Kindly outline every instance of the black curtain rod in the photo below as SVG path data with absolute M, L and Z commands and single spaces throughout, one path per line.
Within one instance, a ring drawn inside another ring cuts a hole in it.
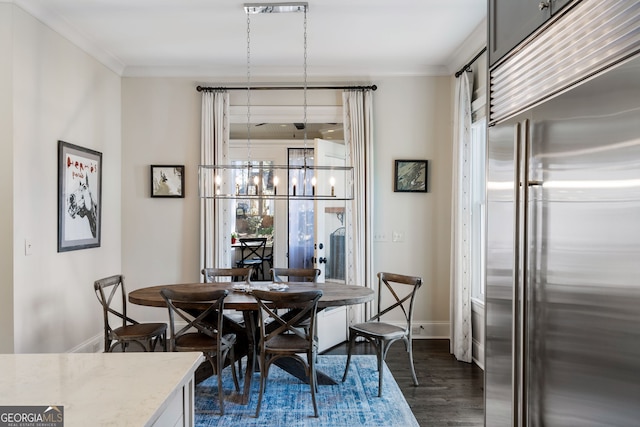
M 306 89 L 311 90 L 343 90 L 347 89 L 354 90 L 370 90 L 374 91 L 378 89 L 376 85 L 372 85 L 370 86 L 307 86 Z M 306 88 L 303 86 L 251 86 L 249 90 L 302 90 Z M 197 86 L 197 92 L 208 91 L 242 90 L 247 90 L 247 86 L 241 87 L 209 87 Z
M 486 51 L 486 47 L 485 47 L 477 54 L 476 54 L 474 58 L 468 63 L 455 73 L 455 77 L 457 78 L 464 72 L 469 69 L 470 66 Z

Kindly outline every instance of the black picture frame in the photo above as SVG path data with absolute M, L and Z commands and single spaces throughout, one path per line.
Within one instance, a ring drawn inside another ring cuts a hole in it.
M 401 192 L 424 193 L 428 192 L 428 160 L 395 160 L 395 167 L 394 192 Z
M 96 247 L 100 247 L 101 243 L 102 174 L 102 153 L 100 152 L 59 140 L 58 145 L 58 252 L 63 252 Z
M 185 192 L 185 184 L 184 180 L 185 174 L 185 165 L 150 165 L 150 191 L 151 197 L 158 198 L 184 198 Z

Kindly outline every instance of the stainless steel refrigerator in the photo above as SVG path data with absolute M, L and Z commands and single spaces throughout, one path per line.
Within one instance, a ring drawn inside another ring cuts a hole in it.
M 640 55 L 620 60 L 541 103 L 489 127 L 488 134 L 486 291 L 485 404 L 487 426 L 640 426 Z

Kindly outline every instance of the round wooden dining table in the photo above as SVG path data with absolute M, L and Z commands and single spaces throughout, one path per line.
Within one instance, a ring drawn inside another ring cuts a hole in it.
M 187 283 L 158 285 L 137 289 L 130 292 L 128 296 L 129 302 L 138 305 L 156 307 L 167 307 L 159 291 L 166 288 L 190 292 L 207 291 L 222 289 L 230 291 L 224 302 L 225 309 L 236 310 L 243 313 L 244 323 L 230 321 L 231 329 L 239 333 L 244 332 L 247 343 L 246 353 L 248 360 L 242 395 L 234 395 L 229 399 L 238 403 L 248 404 L 251 381 L 256 360 L 256 338 L 257 318 L 255 314 L 259 308 L 258 303 L 250 292 L 251 288 L 258 288 L 267 289 L 272 282 L 252 282 L 248 290 L 238 290 L 235 286 L 242 283 L 224 282 L 212 283 Z M 371 301 L 374 297 L 374 291 L 367 287 L 329 282 L 321 283 L 297 282 L 286 282 L 287 288 L 280 292 L 293 292 L 314 289 L 322 290 L 323 294 L 318 303 L 319 310 L 325 308 L 359 304 Z M 297 364 L 277 364 L 302 380 L 304 373 L 297 369 Z M 317 376 L 319 385 L 328 384 L 335 384 L 334 380 L 318 371 Z M 189 304 L 195 310 L 206 309 L 208 305 Z
M 248 292 L 235 290 L 233 286 L 239 283 L 225 282 L 217 282 L 213 283 L 192 283 L 159 285 L 137 289 L 130 292 L 128 297 L 130 302 L 138 305 L 158 307 L 167 307 L 160 293 L 160 289 L 169 288 L 174 290 L 194 292 L 224 289 L 229 290 L 229 294 L 224 302 L 225 308 L 233 309 L 241 311 L 258 309 L 258 304 L 254 297 Z M 374 291 L 367 287 L 329 282 L 321 283 L 297 282 L 287 282 L 288 289 L 282 292 L 303 291 L 313 289 L 323 290 L 323 294 L 318 304 L 318 308 L 325 308 L 364 303 L 372 300 L 374 296 Z M 273 282 L 253 282 L 250 286 L 265 289 Z

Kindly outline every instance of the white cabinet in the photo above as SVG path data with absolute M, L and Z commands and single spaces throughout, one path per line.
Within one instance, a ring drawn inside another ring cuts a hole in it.
M 135 352 L 125 353 L 0 354 L 0 407 L 13 406 L 46 405 L 63 407 L 64 427 L 109 425 L 128 426 L 194 426 L 194 373 L 204 358 L 201 353 L 150 353 Z

